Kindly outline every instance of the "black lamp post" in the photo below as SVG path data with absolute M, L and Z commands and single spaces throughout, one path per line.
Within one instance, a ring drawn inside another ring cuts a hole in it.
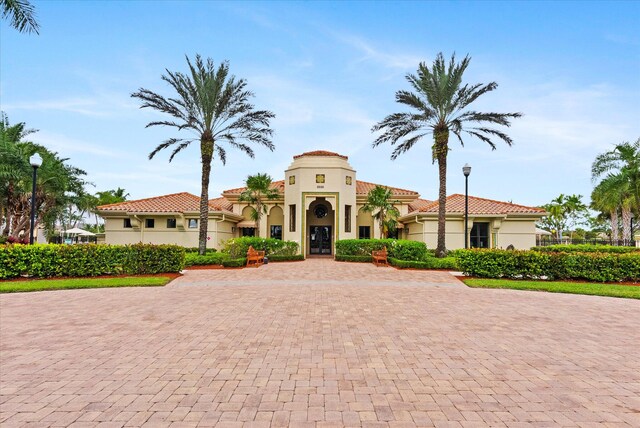
M 466 163 L 462 169 L 465 177 L 465 218 L 464 223 L 465 245 L 465 249 L 468 249 L 469 245 L 468 238 L 468 178 L 471 171 L 471 167 Z
M 41 156 L 37 153 L 36 153 L 30 157 L 30 163 L 33 168 L 32 185 L 31 208 L 30 236 L 30 245 L 34 244 L 34 235 L 36 203 L 36 188 L 37 168 L 42 165 L 42 160 Z

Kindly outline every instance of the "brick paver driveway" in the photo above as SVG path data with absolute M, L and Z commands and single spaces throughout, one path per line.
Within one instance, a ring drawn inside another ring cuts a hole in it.
M 270 264 L 254 270 L 193 271 L 166 287 L 60 291 L 0 296 L 0 426 L 22 426 L 289 426 L 640 426 L 640 304 L 634 300 L 502 290 L 467 289 L 446 273 L 409 272 L 369 265 L 336 263 L 330 260 L 311 260 L 301 263 Z

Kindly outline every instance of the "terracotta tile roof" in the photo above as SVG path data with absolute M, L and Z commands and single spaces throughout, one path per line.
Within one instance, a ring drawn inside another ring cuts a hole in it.
M 271 187 L 273 189 L 277 189 L 280 193 L 284 194 L 284 180 L 281 180 L 277 181 L 273 181 Z M 236 188 L 222 191 L 223 194 L 238 195 L 247 189 L 246 187 L 239 187 L 241 188 Z
M 305 156 L 332 156 L 339 157 L 343 159 L 348 160 L 348 157 L 337 153 L 328 151 L 320 150 L 315 150 L 317 151 L 312 151 L 303 153 L 298 155 L 296 155 L 292 158 L 296 159 Z
M 512 213 L 533 214 L 540 214 L 545 213 L 544 209 L 519 205 L 515 204 L 471 196 L 469 196 L 469 214 L 479 215 L 484 214 L 508 214 Z M 446 202 L 446 213 L 464 213 L 465 203 L 465 196 L 461 194 L 454 194 L 447 197 Z M 420 212 L 433 212 L 437 213 L 438 209 L 438 201 L 435 201 L 419 209 Z
M 423 208 L 424 208 L 433 203 L 433 201 L 417 198 L 408 205 L 409 211 L 410 212 L 418 211 Z
M 96 208 L 101 211 L 151 212 L 188 212 L 199 211 L 200 198 L 187 192 L 178 193 L 160 196 L 105 205 Z M 232 203 L 224 198 L 220 197 L 209 201 L 209 208 L 216 211 L 227 211 L 231 212 L 232 207 Z
M 378 184 L 357 180 L 356 181 L 356 195 L 365 195 L 369 193 L 372 189 L 379 185 Z M 391 189 L 394 196 L 418 196 L 419 194 L 414 191 L 404 189 L 380 185 L 383 187 Z

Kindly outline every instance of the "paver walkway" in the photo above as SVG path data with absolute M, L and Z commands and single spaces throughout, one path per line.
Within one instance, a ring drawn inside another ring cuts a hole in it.
M 300 263 L 278 263 L 251 270 L 193 271 L 166 287 L 54 291 L 0 296 L 0 426 L 34 426 L 367 426 L 640 426 L 640 303 L 634 300 L 503 290 L 468 289 L 447 274 L 407 271 L 323 260 L 311 260 Z

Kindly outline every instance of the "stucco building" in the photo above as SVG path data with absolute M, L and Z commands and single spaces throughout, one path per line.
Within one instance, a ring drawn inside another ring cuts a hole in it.
M 267 201 L 267 215 L 263 216 L 259 229 L 261 236 L 296 241 L 305 255 L 333 255 L 335 241 L 340 239 L 379 238 L 379 227 L 371 213 L 361 211 L 368 193 L 376 184 L 359 180 L 345 155 L 325 151 L 313 151 L 294 156 L 293 161 L 284 174 L 284 179 L 273 183 L 279 194 L 278 199 Z M 199 198 L 187 192 L 100 206 L 99 213 L 105 220 L 105 242 L 109 244 L 144 243 L 172 243 L 190 247 L 198 247 Z M 470 196 L 468 232 L 471 246 L 505 248 L 512 244 L 515 248 L 527 249 L 535 245 L 535 222 L 546 213 L 542 209 Z M 252 208 L 238 199 L 245 187 L 223 191 L 222 196 L 209 201 L 208 247 L 220 248 L 228 238 L 255 235 L 255 223 L 250 219 Z M 400 212 L 397 238 L 424 241 L 429 248 L 436 248 L 438 202 L 422 199 L 416 191 L 385 186 L 392 190 L 394 204 Z M 464 195 L 455 194 L 447 198 L 446 246 L 450 249 L 464 248 Z

